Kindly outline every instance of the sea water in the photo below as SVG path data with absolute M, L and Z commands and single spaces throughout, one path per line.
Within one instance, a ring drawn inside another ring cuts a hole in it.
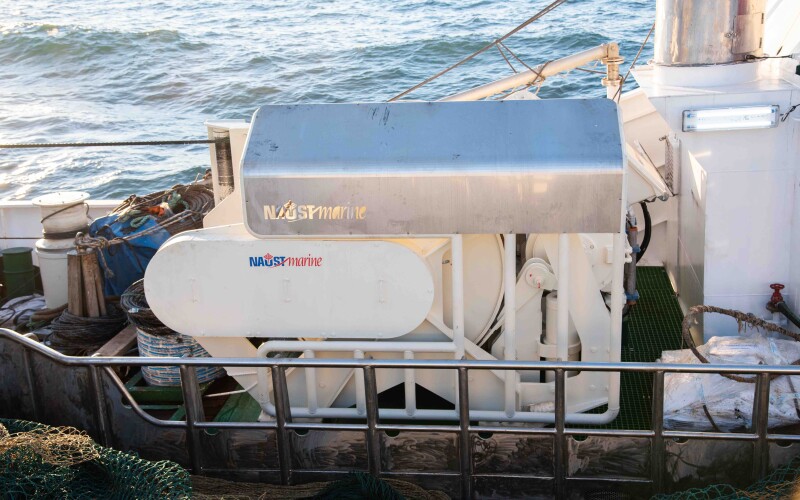
M 553 0 L 341 0 L 321 1 L 147 0 L 123 1 L 73 0 L 0 0 L 0 143 L 184 139 L 206 138 L 205 119 L 249 119 L 256 108 L 263 104 L 384 101 L 484 46 L 548 5 Z M 0 150 L 0 199 L 26 199 L 55 190 L 86 190 L 95 198 L 123 198 L 133 193 L 143 194 L 195 179 L 209 164 L 208 146 L 170 147 L 74 148 L 47 150 Z M 626 71 L 654 21 L 655 0 L 570 0 L 505 42 L 529 67 L 610 41 L 619 42 Z M 513 71 L 494 48 L 407 97 L 415 99 L 435 99 L 509 75 Z M 547 79 L 538 94 L 541 98 L 605 96 L 598 74 L 575 72 Z M 652 38 L 640 58 L 640 65 L 652 57 Z M 507 54 L 518 71 L 525 67 Z M 626 89 L 636 86 L 631 77 Z

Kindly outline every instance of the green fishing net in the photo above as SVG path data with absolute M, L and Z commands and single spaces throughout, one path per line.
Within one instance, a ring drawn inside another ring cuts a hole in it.
M 132 454 L 124 453 L 97 445 L 85 433 L 69 427 L 54 427 L 20 420 L 0 419 L 0 498 L 7 499 L 39 498 L 50 499 L 95 499 L 99 498 L 128 499 L 183 499 L 191 497 L 191 486 L 189 474 L 177 464 L 169 461 L 153 462 L 141 459 Z
M 800 498 L 800 456 L 796 456 L 789 464 L 777 469 L 767 476 L 744 489 L 740 489 L 728 484 L 721 484 L 713 485 L 703 488 L 695 488 L 667 495 L 659 495 L 652 498 L 656 500 L 728 500 L 751 499 L 765 500 L 790 499 Z

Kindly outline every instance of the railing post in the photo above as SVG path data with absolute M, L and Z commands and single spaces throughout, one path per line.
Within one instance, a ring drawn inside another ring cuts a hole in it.
M 468 499 L 472 498 L 472 449 L 469 431 L 469 401 L 468 370 L 464 367 L 458 367 L 458 393 L 460 430 L 459 435 L 460 466 L 461 480 L 461 498 Z
M 23 364 L 25 371 L 26 382 L 31 400 L 31 404 L 35 421 L 41 421 L 40 408 L 38 397 L 38 390 L 36 389 L 33 377 L 33 370 L 31 364 L 31 352 L 27 347 L 23 347 Z
M 114 443 L 112 442 L 113 436 L 108 425 L 108 418 L 106 406 L 105 393 L 102 384 L 102 380 L 99 366 L 92 365 L 87 368 L 89 368 L 91 379 L 91 384 L 95 402 L 95 408 L 96 422 L 99 428 L 99 434 L 101 437 L 101 445 L 111 447 Z
M 652 407 L 652 416 L 651 424 L 654 435 L 651 444 L 651 476 L 653 488 L 652 495 L 663 493 L 665 462 L 665 445 L 663 435 L 664 381 L 665 376 L 663 371 L 656 371 L 653 378 Z
M 370 366 L 365 366 L 363 370 L 364 374 L 367 422 L 368 427 L 366 435 L 369 473 L 376 477 L 380 477 L 380 446 L 379 435 L 377 429 L 378 413 L 379 409 L 378 407 L 377 386 L 374 368 Z
M 767 440 L 769 413 L 770 373 L 759 373 L 756 377 L 755 391 L 754 396 L 753 419 L 754 435 L 755 433 L 758 439 L 754 442 L 753 481 L 756 481 L 767 474 L 769 466 L 769 444 Z
M 566 410 L 565 407 L 565 379 L 566 373 L 562 367 L 555 370 L 555 425 L 554 460 L 555 498 L 566 498 L 566 458 L 567 453 L 566 446 L 565 423 Z
M 186 416 L 187 447 L 189 452 L 192 465 L 193 473 L 198 474 L 202 473 L 202 461 L 200 453 L 200 439 L 199 430 L 195 427 L 195 423 L 204 420 L 202 402 L 199 391 L 199 387 L 195 366 L 181 365 L 179 367 L 182 391 Z
M 276 437 L 281 480 L 281 484 L 288 485 L 290 480 L 291 464 L 291 443 L 288 429 L 286 427 L 287 420 L 291 422 L 291 408 L 288 396 L 288 391 L 284 369 L 277 365 L 272 365 L 271 371 L 275 404 L 275 414 L 277 428 Z

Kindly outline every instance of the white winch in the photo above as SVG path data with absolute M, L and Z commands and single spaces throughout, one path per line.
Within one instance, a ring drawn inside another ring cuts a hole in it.
M 623 266 L 630 253 L 625 234 L 625 155 L 616 105 L 610 99 L 266 106 L 255 112 L 232 191 L 208 217 L 216 226 L 177 235 L 162 246 L 147 268 L 144 285 L 151 309 L 169 328 L 195 337 L 213 357 L 257 357 L 289 352 L 313 358 L 468 359 L 619 361 L 623 302 Z M 531 371 L 508 377 L 499 372 L 477 370 L 471 373 L 469 401 L 473 418 L 490 421 L 553 422 L 553 382 L 548 374 Z M 286 372 L 293 416 L 304 418 L 363 418 L 363 402 L 356 388 L 364 380 L 351 369 L 305 368 Z M 614 419 L 619 407 L 619 374 L 585 372 L 568 374 L 566 395 L 568 422 L 601 423 Z M 419 385 L 454 404 L 455 378 L 423 370 L 377 370 L 378 391 L 406 384 L 405 408 L 380 410 L 385 417 L 457 419 L 457 411 L 417 408 L 413 388 Z M 268 371 L 233 367 L 227 370 L 262 406 L 265 418 L 275 414 Z M 528 245 L 517 256 L 517 235 L 528 235 Z M 579 413 L 606 404 L 609 410 L 599 414 Z

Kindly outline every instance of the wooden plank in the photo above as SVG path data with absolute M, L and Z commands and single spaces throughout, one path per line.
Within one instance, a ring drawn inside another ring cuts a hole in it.
M 121 356 L 127 353 L 137 343 L 136 327 L 133 325 L 129 325 L 121 331 L 94 353 L 94 356 Z
M 68 251 L 67 257 L 68 263 L 68 311 L 72 314 L 76 316 L 84 317 L 83 294 L 83 283 L 80 257 L 76 250 Z
M 88 318 L 100 317 L 100 308 L 95 283 L 95 275 L 100 272 L 98 271 L 96 258 L 92 249 L 79 254 L 81 261 L 81 266 L 83 281 L 84 299 Z
M 98 251 L 93 252 L 94 258 L 93 257 L 94 262 L 93 269 L 95 269 L 94 282 L 96 293 L 99 302 L 100 316 L 107 316 L 106 304 L 104 292 L 104 280 L 99 266 L 98 255 Z

